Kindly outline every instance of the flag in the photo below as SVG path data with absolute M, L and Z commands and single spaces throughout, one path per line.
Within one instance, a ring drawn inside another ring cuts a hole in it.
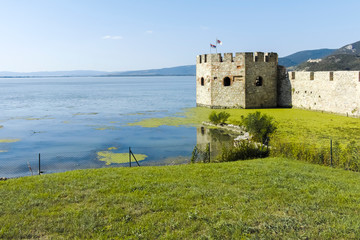
M 222 41 L 221 41 L 217 39 L 217 44 L 222 45 Z
M 216 45 L 210 44 L 211 49 L 212 48 L 216 48 Z

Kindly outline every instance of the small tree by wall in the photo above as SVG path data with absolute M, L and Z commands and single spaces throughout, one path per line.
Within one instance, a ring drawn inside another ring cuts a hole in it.
M 209 116 L 209 121 L 210 119 L 211 123 L 216 124 L 225 124 L 228 119 L 230 116 L 230 114 L 226 112 L 223 111 L 217 114 L 215 111 L 214 112 L 213 110 Z
M 248 114 L 246 117 L 242 116 L 242 124 L 246 129 L 246 131 L 250 133 L 255 141 L 261 142 L 263 144 L 267 144 L 269 140 L 271 135 L 275 132 L 277 128 L 276 123 L 273 119 L 274 118 L 265 114 L 261 114 L 258 110 L 257 112 Z

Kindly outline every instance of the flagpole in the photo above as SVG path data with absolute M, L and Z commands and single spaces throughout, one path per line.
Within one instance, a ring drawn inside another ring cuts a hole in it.
M 217 52 L 217 37 L 216 39 L 216 54 Z

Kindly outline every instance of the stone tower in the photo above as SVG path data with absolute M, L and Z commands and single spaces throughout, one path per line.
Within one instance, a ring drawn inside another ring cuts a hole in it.
M 204 106 L 212 108 L 266 108 L 277 107 L 277 79 L 278 57 L 277 53 L 270 53 L 257 52 L 253 53 L 236 53 L 234 57 L 232 53 L 226 53 L 222 56 L 218 54 L 197 55 L 196 74 L 196 98 L 197 106 Z

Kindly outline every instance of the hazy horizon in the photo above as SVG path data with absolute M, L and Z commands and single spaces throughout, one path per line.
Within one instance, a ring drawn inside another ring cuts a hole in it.
M 43 0 L 3 0 L 0 4 L 3 11 L 0 17 L 0 27 L 2 34 L 0 56 L 0 72 L 70 71 L 75 70 L 117 72 L 167 68 L 195 64 L 195 55 L 209 53 L 209 43 L 215 44 L 217 38 L 223 42 L 217 52 L 276 52 L 282 57 L 304 50 L 327 48 L 335 49 L 360 40 L 357 33 L 360 27 L 357 23 L 360 19 L 357 10 L 360 6 L 360 2 L 352 0 L 338 1 L 315 1 L 305 0 L 300 2 L 275 0 L 270 2 L 265 0 L 253 1 L 193 1 L 187 0 L 179 2 L 159 0 L 151 1 L 120 1 L 80 0 L 76 1 L 64 0 L 47 1 Z

